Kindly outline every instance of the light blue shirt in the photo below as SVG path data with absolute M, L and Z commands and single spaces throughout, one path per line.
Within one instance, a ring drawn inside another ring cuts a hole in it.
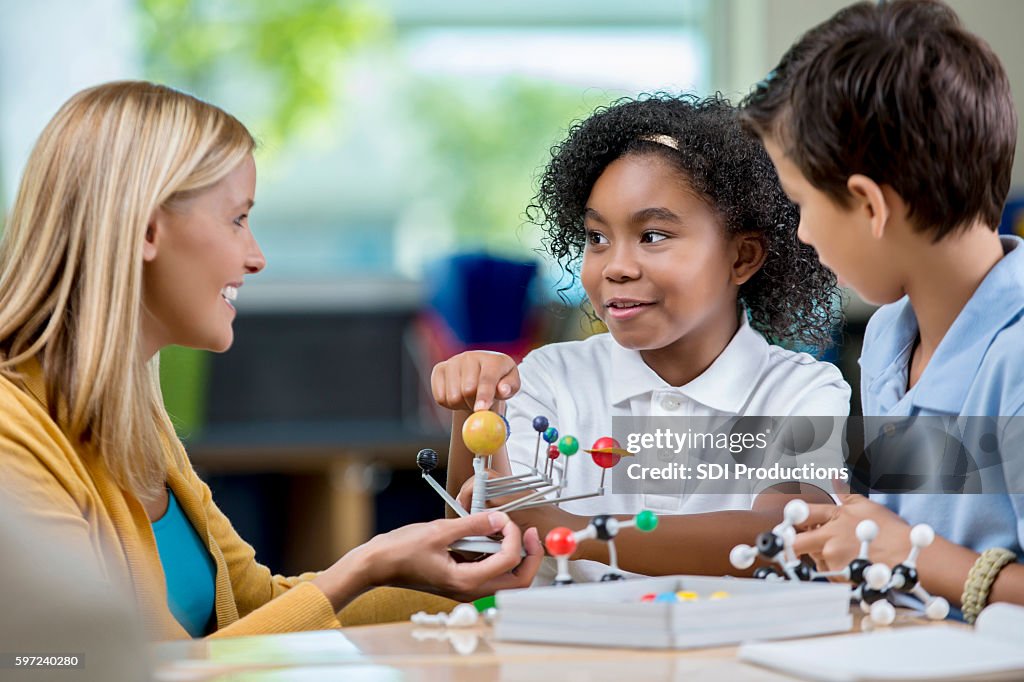
M 1001 237 L 1005 255 L 991 270 L 949 328 L 915 386 L 907 391 L 908 369 L 918 330 L 917 318 L 907 298 L 880 308 L 868 322 L 860 364 L 863 413 L 866 417 L 887 416 L 1017 417 L 1013 420 L 1000 420 L 1001 424 L 1024 422 L 1024 311 L 1024 242 L 1019 237 Z M 943 537 L 979 552 L 992 547 L 1006 547 L 1021 556 L 1024 543 L 1024 501 L 1019 478 L 1002 486 L 1009 492 L 978 494 L 873 494 L 870 498 L 890 508 L 910 524 L 928 523 Z M 1024 457 L 1024 438 L 1016 442 L 1004 432 L 1002 455 L 1014 458 L 1010 468 L 1021 468 L 1018 459 Z
M 178 621 L 192 637 L 202 637 L 208 633 L 208 628 L 214 615 L 216 566 L 210 552 L 181 508 L 173 492 L 168 490 L 169 500 L 167 512 L 152 525 L 166 581 L 169 608 Z

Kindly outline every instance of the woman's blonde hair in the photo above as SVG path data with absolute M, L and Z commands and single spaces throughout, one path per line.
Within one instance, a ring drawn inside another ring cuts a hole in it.
M 176 90 L 147 82 L 127 81 L 103 84 L 75 94 L 45 127 L 31 154 L 0 244 L 0 373 L 17 378 L 19 365 L 35 357 L 43 365 L 48 411 L 72 440 L 99 454 L 121 487 L 149 500 L 165 486 L 168 446 L 176 437 L 161 396 L 156 356 L 147 363 L 141 341 L 143 245 L 154 209 L 195 196 L 224 178 L 255 150 L 253 137 L 237 119 L 212 105 Z

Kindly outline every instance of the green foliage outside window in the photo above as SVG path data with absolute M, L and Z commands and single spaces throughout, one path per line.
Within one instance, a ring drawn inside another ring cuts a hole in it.
M 536 80 L 510 76 L 467 86 L 466 82 L 448 78 L 433 78 L 416 92 L 414 100 L 437 159 L 442 161 L 437 174 L 423 190 L 443 193 L 450 207 L 459 243 L 506 252 L 523 252 L 527 245 L 536 243 L 537 228 L 525 223 L 524 211 L 534 192 L 534 181 L 549 158 L 551 147 L 562 139 L 571 122 L 584 117 L 596 106 L 608 102 L 607 93 Z
M 281 144 L 303 126 L 330 113 L 338 99 L 340 77 L 353 50 L 389 35 L 390 19 L 365 3 L 325 0 L 138 0 L 143 58 L 147 77 L 193 91 L 206 92 L 212 80 L 232 77 L 223 68 L 232 64 L 256 72 L 271 92 L 267 107 L 253 127 L 271 147 Z

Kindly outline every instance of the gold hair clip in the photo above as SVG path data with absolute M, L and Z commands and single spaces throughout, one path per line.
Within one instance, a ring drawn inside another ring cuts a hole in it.
M 654 134 L 650 135 L 646 135 L 639 137 L 640 140 L 645 141 L 652 142 L 670 147 L 678 151 L 679 149 L 679 143 L 672 137 L 665 134 Z

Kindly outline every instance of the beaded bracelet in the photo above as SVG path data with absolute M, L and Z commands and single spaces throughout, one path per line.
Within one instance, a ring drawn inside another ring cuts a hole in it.
M 961 609 L 965 622 L 973 623 L 987 602 L 992 585 L 1002 568 L 1017 559 L 1016 555 L 1013 551 L 1003 548 L 990 548 L 981 553 L 969 572 L 961 599 L 962 604 Z

